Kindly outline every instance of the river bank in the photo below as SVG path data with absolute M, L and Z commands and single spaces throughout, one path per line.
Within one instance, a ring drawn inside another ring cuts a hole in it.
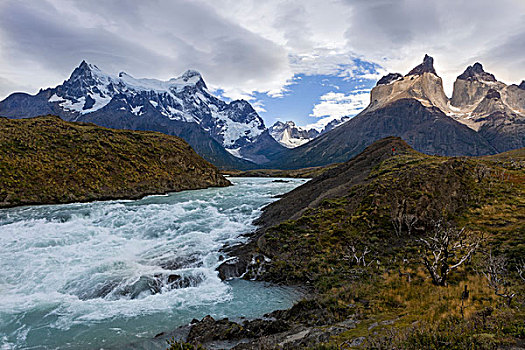
M 235 349 L 311 348 L 318 349 L 377 348 L 432 349 L 468 348 L 491 349 L 524 347 L 525 295 L 524 271 L 525 237 L 525 148 L 489 157 L 438 157 L 417 153 L 399 138 L 386 138 L 371 145 L 361 154 L 347 162 L 316 177 L 267 206 L 256 222 L 260 227 L 247 244 L 226 251 L 232 258 L 217 268 L 223 278 L 242 278 L 262 280 L 283 285 L 306 285 L 312 293 L 290 309 L 267 313 L 263 319 L 239 322 L 206 317 L 191 325 L 186 341 L 212 348 L 220 341 L 226 341 Z M 505 277 L 504 285 L 496 281 Z

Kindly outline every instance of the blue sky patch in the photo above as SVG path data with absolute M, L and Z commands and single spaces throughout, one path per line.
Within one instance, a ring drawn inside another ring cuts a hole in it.
M 299 74 L 294 77 L 281 96 L 273 97 L 265 93 L 256 92 L 252 95 L 254 99 L 250 101 L 258 111 L 268 127 L 272 125 L 277 121 L 293 121 L 300 126 L 304 126 L 316 124 L 318 129 L 331 120 L 347 115 L 355 115 L 367 105 L 369 100 L 368 93 L 377 81 L 379 66 L 365 61 L 355 60 L 352 65 L 344 66 L 334 75 L 313 75 Z M 213 92 L 227 101 L 228 99 L 221 95 L 221 90 Z

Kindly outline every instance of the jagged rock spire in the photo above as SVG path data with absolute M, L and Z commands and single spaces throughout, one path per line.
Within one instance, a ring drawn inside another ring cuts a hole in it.
M 483 67 L 480 62 L 476 62 L 473 66 L 468 66 L 464 72 L 460 75 L 459 74 L 458 79 L 467 80 L 469 79 L 474 80 L 479 79 L 477 80 L 491 81 L 495 83 L 496 79 L 494 75 L 484 71 Z
M 190 78 L 197 77 L 202 78 L 201 74 L 197 70 L 189 69 L 188 68 L 180 77 L 186 81 L 190 79 Z
M 70 79 L 75 77 L 84 76 L 88 74 L 91 70 L 91 65 L 89 64 L 84 60 L 82 60 L 82 61 L 78 67 L 76 68 L 75 68 L 70 77 Z
M 518 87 L 523 90 L 525 90 L 525 80 L 523 80 Z
M 426 54 L 424 58 L 422 63 L 411 70 L 406 76 L 415 75 L 421 75 L 426 72 L 431 73 L 435 75 L 437 75 L 433 65 L 433 58 L 430 56 Z
M 191 82 L 195 83 L 196 86 L 203 88 L 207 88 L 207 87 L 204 81 L 200 72 L 196 70 L 192 69 L 188 69 L 177 79 L 181 79 L 185 82 Z

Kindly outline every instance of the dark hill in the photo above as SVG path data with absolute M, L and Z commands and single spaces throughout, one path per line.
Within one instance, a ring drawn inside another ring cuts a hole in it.
M 226 186 L 230 183 L 221 175 L 215 167 L 197 155 L 186 142 L 177 137 L 151 132 L 108 129 L 91 124 L 66 122 L 55 116 L 46 116 L 27 119 L 12 119 L 0 118 L 0 207 L 5 207 L 29 204 L 44 204 L 99 200 L 104 199 L 139 198 L 145 195 L 218 186 Z
M 396 149 L 396 154 L 418 154 L 408 144 L 398 137 L 389 137 L 376 142 L 369 146 L 361 153 L 357 156 L 335 168 L 326 171 L 305 184 L 286 194 L 278 201 L 271 204 L 265 208 L 262 215 L 256 222 L 264 227 L 268 227 L 290 219 L 296 219 L 301 216 L 305 209 L 309 207 L 315 207 L 325 199 L 343 195 L 348 192 L 351 187 L 366 182 L 368 175 L 372 169 L 386 159 L 392 157 L 392 147 Z

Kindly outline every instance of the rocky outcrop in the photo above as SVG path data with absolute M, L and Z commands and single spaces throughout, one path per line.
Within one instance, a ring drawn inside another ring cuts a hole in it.
M 234 344 L 252 338 L 258 338 L 290 330 L 290 323 L 282 320 L 259 319 L 253 320 L 247 320 L 242 323 L 233 322 L 227 319 L 216 320 L 212 317 L 208 315 L 201 320 L 193 323 L 187 337 L 187 341 L 194 344 L 205 344 L 220 341 L 230 341 Z
M 519 86 L 513 84 L 507 87 L 503 92 L 503 97 L 506 104 L 512 109 L 514 113 L 521 115 L 525 115 L 525 84 L 521 83 L 523 84 Z M 521 89 L 520 86 L 524 86 Z
M 352 309 L 313 299 L 307 299 L 298 303 L 288 310 L 278 310 L 265 315 L 262 319 L 235 321 L 224 319 L 216 320 L 209 315 L 200 320 L 193 320 L 187 335 L 183 340 L 193 345 L 202 345 L 206 348 L 239 349 L 272 349 L 279 348 L 288 349 L 307 348 L 327 341 L 332 337 L 355 328 L 360 321 L 347 315 Z
M 376 85 L 385 85 L 403 78 L 402 74 L 398 73 L 390 73 L 380 78 L 382 79 L 378 80 Z
M 493 74 L 485 72 L 480 63 L 476 63 L 465 70 L 455 81 L 453 94 L 450 102 L 451 106 L 449 113 L 451 117 L 475 130 L 489 142 L 495 149 L 501 152 L 525 146 L 525 91 L 516 85 L 508 85 L 497 80 Z
M 63 203 L 125 198 L 136 199 L 146 195 L 193 189 L 231 185 L 214 166 L 197 155 L 186 142 L 179 138 L 159 133 L 124 130 L 115 130 L 98 127 L 92 124 L 66 122 L 55 116 L 48 116 L 17 120 L 0 118 L 0 197 L 0 207 L 7 207 L 19 205 Z
M 493 89 L 489 89 L 485 97 L 487 99 L 501 99 L 501 95 L 497 90 Z
M 423 62 L 411 70 L 406 76 L 415 75 L 421 75 L 425 73 L 430 73 L 436 75 L 437 75 L 433 65 L 433 58 L 426 54 L 424 57 Z
M 490 88 L 487 92 L 484 98 L 477 104 L 475 109 L 472 112 L 473 115 L 479 115 L 478 120 L 481 118 L 490 116 L 492 114 L 497 112 L 504 113 L 509 115 L 513 113 L 512 109 L 507 106 L 502 99 L 501 93 L 498 90 Z
M 470 66 L 468 66 L 466 70 L 460 75 L 456 79 L 463 80 L 480 80 L 492 82 L 496 82 L 496 79 L 494 75 L 490 73 L 484 71 L 483 67 L 482 67 L 481 63 L 477 62 L 474 65 Z
M 379 109 L 384 107 L 398 100 L 409 98 L 416 99 L 424 105 L 429 107 L 434 106 L 439 108 L 443 111 L 447 111 L 448 100 L 443 89 L 442 79 L 436 73 L 433 67 L 433 58 L 426 55 L 423 62 L 403 77 L 398 73 L 389 74 L 380 79 L 371 92 L 370 104 L 362 113 Z
M 309 348 L 329 341 L 333 337 L 354 328 L 361 322 L 352 318 L 329 326 L 323 326 L 313 327 L 298 323 L 287 322 L 280 319 L 272 319 L 245 321 L 241 323 L 234 322 L 227 319 L 215 320 L 210 315 L 192 325 L 187 340 L 191 344 L 203 345 L 207 348 L 225 348 L 238 350 L 247 349 L 288 349 Z
M 476 62 L 473 66 L 469 66 L 462 74 L 458 76 L 454 84 L 453 94 L 450 102 L 452 106 L 459 108 L 461 110 L 465 111 L 481 101 L 487 94 L 488 90 L 493 89 L 500 90 L 506 85 L 500 82 L 497 82 L 493 74 L 485 72 L 481 64 Z

